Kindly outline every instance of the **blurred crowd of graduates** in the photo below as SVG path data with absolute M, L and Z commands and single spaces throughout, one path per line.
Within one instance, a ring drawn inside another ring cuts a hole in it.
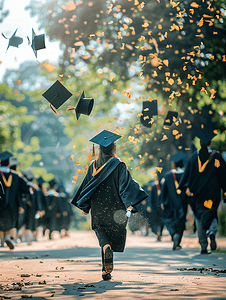
M 1 164 L 0 169 L 0 229 L 1 247 L 7 246 L 13 250 L 17 242 L 25 242 L 30 243 L 37 240 L 37 235 L 51 239 L 53 232 L 59 232 L 61 237 L 67 236 L 70 225 L 74 215 L 70 202 L 69 194 L 65 190 L 63 184 L 53 179 L 46 184 L 42 177 L 35 176 L 31 169 L 25 170 L 21 173 L 16 170 L 20 162 L 13 158 L 11 153 L 7 151 L 0 153 Z

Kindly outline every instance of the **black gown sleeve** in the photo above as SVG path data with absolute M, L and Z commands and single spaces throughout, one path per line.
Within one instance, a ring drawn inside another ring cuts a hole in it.
M 119 166 L 119 192 L 121 199 L 127 208 L 130 206 L 135 206 L 141 202 L 143 200 L 148 197 L 148 195 L 140 186 L 137 181 L 133 179 L 125 164 L 126 163 L 121 162 Z M 136 210 L 135 208 L 134 213 Z

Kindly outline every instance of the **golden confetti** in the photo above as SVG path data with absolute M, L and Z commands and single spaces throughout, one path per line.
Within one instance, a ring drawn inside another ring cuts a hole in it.
M 206 207 L 210 209 L 212 208 L 213 202 L 212 200 L 205 200 L 204 205 Z
M 168 139 L 167 135 L 163 135 L 163 138 L 160 140 L 163 141 Z
M 219 168 L 220 166 L 220 161 L 216 159 L 215 160 L 215 164 L 214 162 L 215 167 Z
M 42 65 L 43 69 L 44 68 L 50 73 L 55 70 L 55 66 L 53 64 L 46 62 L 45 61 Z

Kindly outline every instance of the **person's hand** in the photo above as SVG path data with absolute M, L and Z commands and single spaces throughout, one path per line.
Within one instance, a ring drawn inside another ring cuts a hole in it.
M 127 211 L 130 210 L 132 211 L 133 207 L 131 206 L 130 205 L 127 209 Z
M 189 188 L 187 186 L 186 192 L 187 196 L 193 196 L 193 193 L 191 193 Z
M 134 207 L 130 206 L 127 208 L 127 211 L 126 216 L 129 217 L 131 216 L 131 212 L 133 208 Z

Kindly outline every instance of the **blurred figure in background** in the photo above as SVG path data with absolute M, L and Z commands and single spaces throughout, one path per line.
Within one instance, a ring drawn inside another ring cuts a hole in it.
M 221 189 L 223 189 L 225 199 L 226 197 L 226 164 L 221 155 L 217 152 L 211 149 L 211 141 L 215 134 L 211 128 L 205 128 L 196 134 L 200 139 L 201 149 L 198 151 L 192 154 L 189 160 L 184 173 L 179 184 L 179 189 L 183 192 L 185 192 L 190 199 L 191 206 L 195 216 L 195 221 L 198 234 L 199 242 L 201 246 L 201 254 L 207 254 L 209 253 L 207 249 L 208 245 L 208 236 L 210 239 L 210 244 L 211 250 L 215 250 L 217 247 L 215 238 L 218 229 L 217 216 L 217 212 L 221 199 Z
M 180 243 L 185 229 L 186 217 L 187 213 L 188 201 L 186 193 L 181 191 L 177 189 L 179 185 L 178 183 L 180 180 L 184 172 L 183 168 L 184 164 L 183 160 L 188 156 L 182 151 L 180 151 L 170 158 L 175 164 L 173 169 L 165 175 L 165 180 L 162 186 L 160 200 L 162 208 L 162 218 L 163 222 L 170 234 L 173 242 L 173 250 L 177 250 L 181 248 Z

